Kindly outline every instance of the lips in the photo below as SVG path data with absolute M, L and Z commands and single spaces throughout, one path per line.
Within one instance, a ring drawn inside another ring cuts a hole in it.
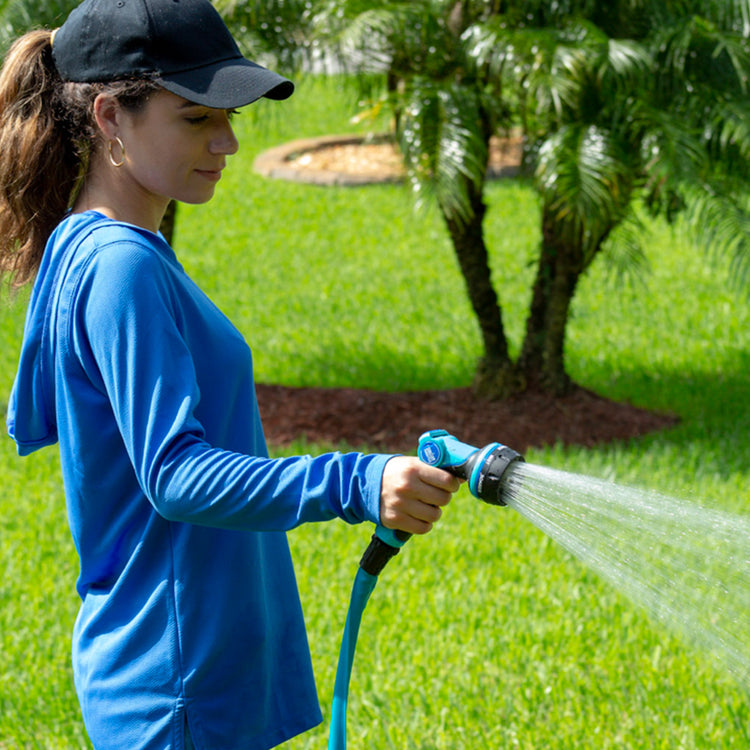
M 195 169 L 196 173 L 208 180 L 215 181 L 219 181 L 221 177 L 222 168 L 217 169 L 207 170 L 199 169 Z

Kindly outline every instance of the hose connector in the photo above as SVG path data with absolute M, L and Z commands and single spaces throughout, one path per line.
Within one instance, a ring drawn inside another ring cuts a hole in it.
M 489 504 L 501 506 L 508 505 L 503 499 L 503 478 L 509 467 L 516 462 L 523 462 L 524 458 L 517 452 L 507 446 L 497 443 L 491 443 L 481 449 L 461 442 L 444 430 L 433 430 L 423 434 L 419 440 L 418 456 L 423 462 L 446 470 L 458 477 L 467 480 L 471 494 Z
M 365 572 L 372 576 L 379 576 L 387 563 L 395 556 L 410 537 L 410 533 L 397 530 L 388 529 L 378 524 L 367 548 L 362 556 L 359 565 Z

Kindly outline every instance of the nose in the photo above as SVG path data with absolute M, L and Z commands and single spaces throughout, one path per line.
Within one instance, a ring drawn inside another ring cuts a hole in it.
M 225 114 L 218 126 L 216 131 L 209 144 L 209 150 L 212 154 L 231 155 L 236 153 L 239 147 L 239 143 L 227 115 Z

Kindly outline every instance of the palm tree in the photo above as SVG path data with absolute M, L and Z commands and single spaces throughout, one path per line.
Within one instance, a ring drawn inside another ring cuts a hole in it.
M 738 122 L 747 121 L 746 86 L 750 69 L 746 2 L 624 2 L 602 5 L 587 18 L 570 18 L 536 70 L 531 70 L 531 56 L 524 50 L 519 61 L 527 74 L 523 107 L 537 133 L 535 183 L 542 200 L 541 218 L 542 236 L 538 269 L 523 346 L 517 365 L 526 378 L 540 377 L 544 387 L 558 393 L 569 385 L 563 361 L 564 326 L 577 281 L 603 249 L 638 235 L 628 231 L 637 221 L 636 207 L 641 200 L 654 213 L 672 220 L 680 211 L 710 246 L 736 250 L 736 260 L 750 259 L 747 204 L 749 137 Z
M 745 198 L 750 187 L 747 82 L 749 78 L 750 0 L 400 0 L 390 2 L 277 0 L 271 4 L 234 2 L 233 16 L 255 31 L 255 40 L 292 63 L 309 54 L 316 39 L 373 86 L 372 70 L 383 67 L 382 93 L 395 114 L 398 141 L 415 188 L 436 198 L 453 243 L 483 338 L 484 354 L 477 368 L 476 389 L 485 396 L 500 397 L 533 386 L 561 395 L 572 385 L 564 364 L 564 342 L 570 307 L 580 277 L 600 253 L 619 249 L 636 258 L 642 255 L 636 231 L 639 205 L 670 220 L 682 213 L 705 244 L 733 252 L 738 269 L 747 269 L 750 218 Z M 524 131 L 527 162 L 540 198 L 541 243 L 525 335 L 518 360 L 511 361 L 502 321 L 502 310 L 491 280 L 483 228 L 489 138 L 511 124 L 519 124 Z

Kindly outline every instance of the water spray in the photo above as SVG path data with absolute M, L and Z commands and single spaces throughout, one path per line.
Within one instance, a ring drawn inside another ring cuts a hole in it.
M 654 492 L 526 463 L 522 455 L 498 442 L 479 448 L 461 442 L 444 430 L 434 430 L 421 435 L 417 454 L 423 462 L 446 470 L 467 482 L 470 494 L 493 506 L 509 506 L 656 619 L 721 661 L 745 687 L 750 687 L 750 516 L 708 508 Z M 336 675 L 328 750 L 345 750 L 347 696 L 359 624 L 368 599 L 384 566 L 396 555 L 411 535 L 377 527 L 355 578 Z

